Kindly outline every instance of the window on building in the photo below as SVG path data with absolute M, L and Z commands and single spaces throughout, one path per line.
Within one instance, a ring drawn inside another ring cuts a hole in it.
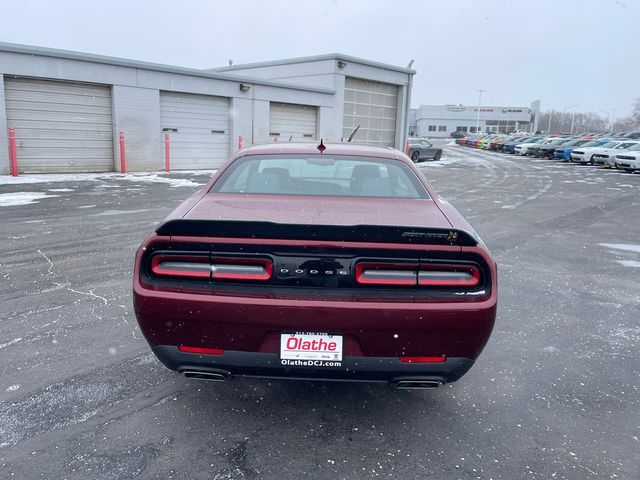
M 428 127 L 428 131 L 433 132 L 437 131 L 436 130 L 436 126 L 434 125 L 429 125 Z
M 467 132 L 468 131 L 468 127 L 466 126 L 457 126 L 456 128 L 456 132 L 457 131 Z
M 438 126 L 438 131 L 441 132 L 446 132 L 446 126 L 440 125 L 442 126 Z
M 476 131 L 476 127 L 469 127 L 469 132 L 471 133 L 475 133 Z

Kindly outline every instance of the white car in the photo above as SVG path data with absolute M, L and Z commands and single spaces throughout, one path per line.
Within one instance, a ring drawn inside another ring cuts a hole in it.
M 617 146 L 610 148 L 602 148 L 600 152 L 592 154 L 592 159 L 591 163 L 597 165 L 602 165 L 606 167 L 616 168 L 616 155 L 621 153 L 621 150 L 625 150 L 631 147 L 640 143 L 640 141 L 621 141 Z
M 574 162 L 583 164 L 588 163 L 594 164 L 594 160 L 593 155 L 598 153 L 602 153 L 606 150 L 610 148 L 614 148 L 623 143 L 627 143 L 623 140 L 611 140 L 607 143 L 605 143 L 597 147 L 593 147 L 585 148 L 584 146 L 579 148 L 574 149 L 571 154 L 571 161 Z
M 640 171 L 640 144 L 637 144 L 625 150 L 625 152 L 617 154 L 615 161 L 617 168 L 622 169 L 633 172 L 634 171 Z
M 514 147 L 515 153 L 518 155 L 526 155 L 527 153 L 528 148 L 534 145 L 543 144 L 544 144 L 549 140 L 547 139 L 541 139 L 537 141 L 529 143 L 523 143 L 519 144 Z

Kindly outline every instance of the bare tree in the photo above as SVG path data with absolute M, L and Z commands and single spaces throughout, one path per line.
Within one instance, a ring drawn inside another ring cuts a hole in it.
M 572 125 L 574 134 L 581 133 L 599 133 L 608 131 L 608 119 L 601 116 L 600 114 L 592 112 L 564 112 L 555 110 L 541 112 L 540 116 L 539 127 L 542 130 L 553 134 L 572 133 Z
M 637 98 L 634 102 L 630 116 L 620 118 L 616 120 L 613 127 L 614 131 L 640 131 L 640 98 Z

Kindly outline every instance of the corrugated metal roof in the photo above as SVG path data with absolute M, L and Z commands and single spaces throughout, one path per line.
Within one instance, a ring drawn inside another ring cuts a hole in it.
M 339 60 L 371 66 L 388 70 L 396 71 L 413 75 L 417 72 L 413 69 L 396 66 L 338 53 L 332 53 L 321 55 L 268 61 L 227 66 L 208 69 L 208 71 L 215 71 L 219 72 L 258 67 L 276 66 L 281 65 L 332 60 Z
M 210 70 L 203 70 L 155 63 L 87 53 L 27 45 L 0 42 L 0 51 L 47 57 L 75 60 L 103 64 L 171 73 L 230 81 L 308 91 L 323 93 L 334 94 L 335 90 L 327 88 L 261 79 L 228 73 L 220 73 Z

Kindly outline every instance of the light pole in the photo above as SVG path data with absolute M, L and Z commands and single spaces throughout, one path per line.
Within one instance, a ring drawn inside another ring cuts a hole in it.
M 479 131 L 479 122 L 480 112 L 482 93 L 485 91 L 481 89 L 480 89 L 476 91 L 480 92 L 479 93 L 479 97 L 477 110 L 476 129 L 476 133 L 480 132 Z
M 612 109 L 612 111 L 610 123 L 610 131 L 613 132 L 613 128 L 615 113 L 615 109 Z
M 604 113 L 607 117 L 607 124 L 608 124 L 610 128 L 609 131 L 612 131 L 612 113 L 601 109 L 599 109 L 596 111 Z
M 566 111 L 569 109 L 580 106 L 576 104 L 575 105 L 571 105 L 564 108 L 563 110 L 562 121 L 563 126 L 564 124 L 564 120 Z M 572 134 L 573 126 L 573 119 L 572 117 L 571 132 Z

